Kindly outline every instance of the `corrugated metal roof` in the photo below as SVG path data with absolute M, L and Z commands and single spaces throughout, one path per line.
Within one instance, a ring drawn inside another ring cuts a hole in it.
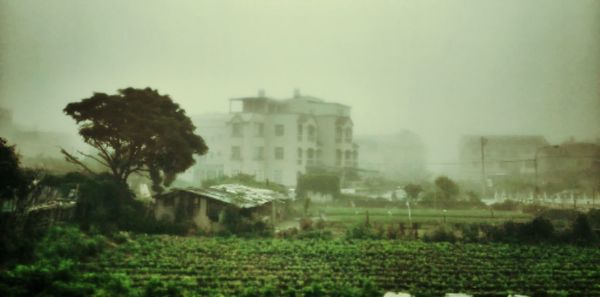
M 209 188 L 200 188 L 190 187 L 182 189 L 174 189 L 167 193 L 161 195 L 157 197 L 171 195 L 175 192 L 185 192 L 210 198 L 242 208 L 250 208 L 259 206 L 272 201 L 282 201 L 288 199 L 284 194 L 270 190 L 250 187 L 237 184 L 224 184 L 220 185 L 216 185 Z

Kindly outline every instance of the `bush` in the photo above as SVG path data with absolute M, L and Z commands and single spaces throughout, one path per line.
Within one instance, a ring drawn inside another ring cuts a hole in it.
M 449 228 L 443 225 L 441 225 L 430 231 L 424 235 L 423 240 L 429 242 L 449 242 L 454 243 L 457 239 L 453 231 Z
M 53 263 L 57 263 L 65 259 L 82 260 L 94 256 L 103 250 L 107 245 L 107 241 L 105 237 L 101 235 L 88 236 L 75 227 L 71 226 L 56 226 L 49 229 L 45 237 L 37 245 L 34 252 L 36 259 L 46 261 Z
M 547 207 L 545 207 L 536 203 L 532 204 L 524 205 L 521 210 L 525 213 L 531 214 L 534 215 L 538 215 L 547 210 Z
M 219 222 L 223 229 L 217 232 L 217 235 L 225 236 L 234 235 L 238 235 L 246 237 L 269 237 L 273 235 L 273 228 L 265 222 L 244 217 L 238 208 L 231 206 L 229 206 L 222 209 L 219 215 Z
M 520 203 L 512 200 L 506 200 L 500 203 L 495 203 L 491 205 L 491 209 L 498 211 L 515 211 L 519 209 L 520 205 Z
M 526 242 L 547 242 L 555 240 L 555 235 L 554 228 L 552 224 L 548 219 L 541 217 L 535 217 L 531 222 L 520 225 L 519 232 L 519 240 Z
M 312 219 L 305 217 L 304 217 L 300 219 L 300 230 L 303 231 L 311 230 L 313 227 L 313 223 Z
M 367 225 L 363 223 L 354 226 L 346 230 L 345 238 L 348 239 L 381 239 L 381 238 L 373 228 L 369 225 Z
M 571 229 L 569 233 L 569 238 L 570 242 L 580 245 L 585 245 L 597 243 L 598 239 L 592 228 L 587 216 L 583 214 L 579 214 L 574 221 L 572 225 Z
M 99 297 L 118 296 L 138 296 L 137 290 L 133 289 L 131 280 L 125 275 L 120 274 L 90 273 L 82 274 L 77 263 L 84 259 L 96 255 L 106 247 L 106 239 L 100 235 L 88 235 L 81 232 L 78 228 L 70 226 L 64 227 L 52 227 L 35 248 L 36 261 L 28 265 L 19 265 L 10 270 L 0 273 L 0 296 L 14 297 L 37 296 L 61 296 L 72 297 L 95 296 Z

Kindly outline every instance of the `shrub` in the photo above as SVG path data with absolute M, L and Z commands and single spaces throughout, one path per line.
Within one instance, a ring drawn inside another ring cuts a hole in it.
M 491 207 L 493 210 L 502 211 L 514 211 L 519 209 L 520 205 L 520 203 L 512 200 L 506 200 L 500 203 L 495 203 L 491 205 Z
M 546 210 L 548 208 L 536 203 L 532 204 L 524 205 L 521 210 L 525 213 L 536 215 L 538 215 Z
M 526 242 L 547 242 L 555 240 L 554 228 L 552 224 L 549 220 L 542 217 L 535 217 L 531 222 L 520 225 L 519 232 L 519 240 Z
M 45 237 L 37 245 L 35 249 L 35 255 L 37 259 L 56 263 L 66 259 L 81 260 L 95 255 L 102 251 L 106 246 L 107 242 L 105 237 L 101 235 L 89 236 L 85 234 L 75 227 L 69 226 L 64 227 L 60 226 L 56 226 L 49 229 Z
M 300 219 L 300 230 L 302 231 L 311 230 L 313 227 L 313 223 L 312 219 L 305 217 L 304 217 Z
M 425 234 L 423 238 L 424 241 L 433 242 L 449 242 L 454 243 L 457 239 L 455 235 L 454 234 L 453 230 L 443 225 L 441 225 Z
M 358 224 L 346 230 L 345 237 L 347 239 L 381 239 L 381 238 L 370 225 L 367 225 L 363 223 L 362 224 Z
M 573 223 L 569 234 L 569 238 L 572 243 L 580 245 L 584 245 L 596 243 L 598 239 L 595 233 L 593 232 L 592 227 L 586 215 L 581 214 L 576 217 Z

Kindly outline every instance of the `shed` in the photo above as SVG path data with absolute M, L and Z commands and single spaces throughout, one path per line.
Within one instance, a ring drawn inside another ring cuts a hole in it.
M 242 216 L 251 217 L 259 217 L 270 216 L 274 214 L 274 202 L 279 201 L 284 201 L 288 199 L 285 195 L 271 190 L 256 188 L 235 184 L 225 184 L 221 185 L 217 185 L 207 188 L 196 188 L 192 187 L 180 189 L 174 189 L 168 192 L 155 196 L 156 203 L 154 213 L 156 219 L 177 222 L 192 221 L 197 227 L 205 229 L 210 229 L 213 223 L 218 222 L 220 212 L 226 207 L 230 206 L 238 208 Z

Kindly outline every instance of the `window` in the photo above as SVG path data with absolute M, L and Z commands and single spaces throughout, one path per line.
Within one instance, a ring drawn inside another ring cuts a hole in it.
M 233 146 L 231 149 L 231 160 L 240 160 L 242 159 L 241 154 L 241 148 L 238 146 Z
M 299 124 L 298 127 L 298 141 L 302 141 L 303 135 L 303 128 L 302 124 Z
M 350 161 L 352 156 L 352 154 L 350 150 L 346 150 L 345 153 L 345 159 L 346 161 Z
M 302 164 L 303 152 L 304 151 L 300 148 L 298 148 L 297 151 L 297 162 L 300 166 Z
M 276 124 L 278 125 L 275 125 L 275 135 L 278 136 L 283 136 L 284 134 L 284 125 L 280 124 Z
M 255 136 L 259 137 L 263 137 L 264 135 L 264 123 L 255 123 L 256 132 L 255 130 Z
M 308 165 L 314 165 L 314 158 L 315 154 L 314 149 L 310 148 L 307 151 L 307 161 Z
M 336 142 L 339 143 L 341 142 L 342 138 L 342 128 L 338 126 L 337 128 L 336 126 Z
M 316 130 L 314 126 L 309 126 L 308 129 L 308 140 L 311 141 L 315 141 L 316 139 Z
M 341 165 L 342 159 L 342 151 L 338 149 L 337 151 L 336 149 L 336 165 Z
M 260 146 L 261 147 L 255 147 L 254 154 L 254 160 L 264 160 L 264 147 Z
M 232 126 L 232 136 L 235 137 L 241 137 L 243 136 L 242 129 L 243 128 L 241 123 L 233 123 Z
M 284 148 L 282 147 L 276 147 L 275 150 L 275 159 L 278 160 L 283 160 L 284 158 Z
M 352 128 L 348 127 L 347 127 L 345 131 L 345 142 L 350 143 L 352 142 Z

